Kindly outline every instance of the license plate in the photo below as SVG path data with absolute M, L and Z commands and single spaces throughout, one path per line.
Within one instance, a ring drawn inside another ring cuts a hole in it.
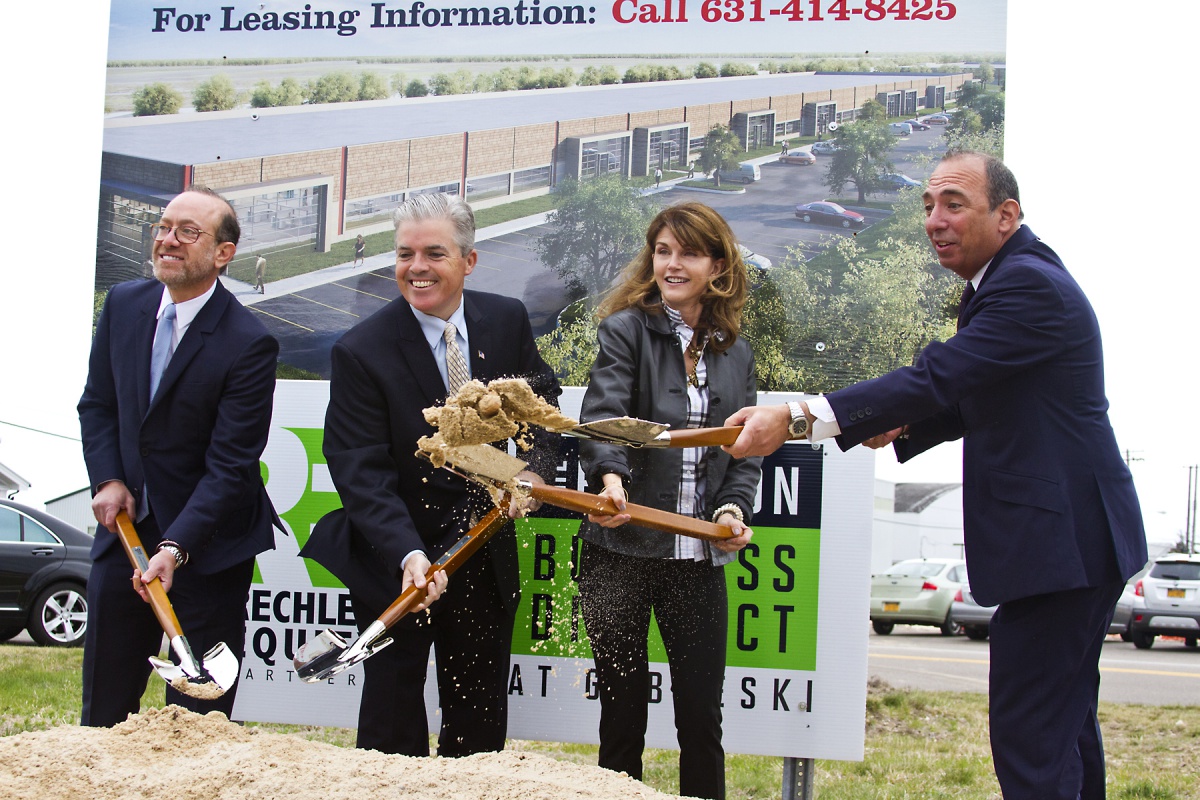
M 898 612 L 900 605 L 898 602 L 883 602 L 883 610 L 886 612 Z
M 1168 588 L 1167 591 L 1167 598 L 1185 598 L 1186 594 L 1185 590 L 1180 588 Z

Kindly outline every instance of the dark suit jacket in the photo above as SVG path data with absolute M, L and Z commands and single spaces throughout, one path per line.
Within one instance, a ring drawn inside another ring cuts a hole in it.
M 1142 516 L 1129 471 L 1121 458 L 1107 414 L 1099 327 L 1089 302 L 1057 256 L 1026 227 L 1019 228 L 994 257 L 979 288 L 966 307 L 959 332 L 947 341 L 928 345 L 914 365 L 828 395 L 842 431 L 837 443 L 844 449 L 908 423 L 910 438 L 896 440 L 896 453 L 902 462 L 941 442 L 964 437 L 964 536 L 972 592 L 985 606 L 1039 594 L 1093 586 L 1131 576 L 1147 562 Z
M 325 516 L 314 529 L 300 554 L 324 565 L 354 593 L 380 612 L 402 592 L 401 561 L 410 552 L 422 549 L 433 562 L 464 534 L 473 511 L 479 516 L 493 505 L 485 492 L 469 489 L 466 481 L 415 456 L 418 438 L 434 433 L 421 411 L 445 401 L 446 389 L 431 350 L 408 303 L 400 297 L 347 332 L 331 350 L 332 375 L 322 448 L 343 507 Z M 525 307 L 515 299 L 465 290 L 464 311 L 467 320 L 472 377 L 486 382 L 499 377 L 525 377 L 537 394 L 556 404 L 561 390 L 552 372 L 537 353 Z M 515 538 L 510 524 L 496 535 L 475 558 L 489 560 L 503 603 L 512 612 L 520 596 Z M 535 446 L 531 452 L 518 454 L 540 475 L 552 481 L 558 458 L 557 436 L 534 428 Z
M 145 487 L 163 538 L 176 541 L 189 553 L 189 568 L 205 574 L 220 571 L 274 547 L 272 524 L 276 518 L 261 477 L 259 460 L 267 440 L 273 400 L 278 344 L 261 323 L 220 284 L 184 334 L 164 373 L 153 403 L 149 397 L 150 356 L 163 284 L 156 281 L 137 281 L 113 286 L 106 300 L 92 346 L 87 383 L 79 405 L 84 454 L 93 491 L 103 482 L 121 479 L 137 499 Z M 120 545 L 116 536 L 100 526 L 92 550 L 93 559 Z

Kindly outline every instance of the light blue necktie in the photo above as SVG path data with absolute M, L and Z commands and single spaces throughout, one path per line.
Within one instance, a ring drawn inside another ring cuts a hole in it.
M 154 398 L 162 376 L 174 352 L 174 322 L 176 318 L 176 308 L 174 304 L 167 304 L 159 318 L 153 343 L 151 359 L 150 390 L 150 400 Z

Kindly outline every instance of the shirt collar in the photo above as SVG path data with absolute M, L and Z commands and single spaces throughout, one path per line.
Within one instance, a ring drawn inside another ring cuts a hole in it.
M 455 326 L 458 337 L 469 344 L 463 302 L 461 298 L 458 307 L 446 321 L 424 313 L 412 307 L 412 311 L 431 349 L 436 350 L 444 343 L 444 332 L 446 323 L 451 321 Z
M 176 330 L 182 333 L 192 322 L 215 292 L 217 283 L 215 280 L 207 291 L 192 299 L 175 304 L 176 316 Z M 172 303 L 168 288 L 164 286 L 156 318 L 160 317 L 166 306 Z

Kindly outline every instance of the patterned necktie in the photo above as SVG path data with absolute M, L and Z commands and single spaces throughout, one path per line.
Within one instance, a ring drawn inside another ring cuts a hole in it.
M 957 328 L 962 329 L 965 310 L 971 299 L 974 295 L 976 291 L 974 284 L 969 280 L 964 290 L 961 298 L 958 310 L 958 317 Z
M 446 361 L 449 395 L 455 395 L 464 384 L 470 381 L 470 375 L 464 358 L 458 346 L 456 336 L 457 330 L 453 323 L 447 322 L 443 335 L 446 345 Z
M 151 360 L 150 389 L 150 399 L 154 398 L 162 376 L 174 352 L 174 322 L 176 318 L 176 308 L 174 304 L 168 304 L 163 310 L 158 321 L 153 344 Z

